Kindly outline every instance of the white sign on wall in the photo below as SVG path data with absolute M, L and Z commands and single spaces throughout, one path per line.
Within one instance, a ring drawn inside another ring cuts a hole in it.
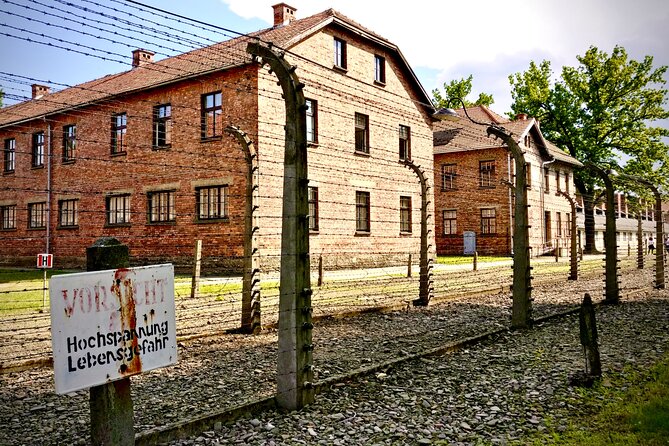
M 177 357 L 174 293 L 174 269 L 172 264 L 52 276 L 50 280 L 51 329 L 56 393 L 62 394 L 98 385 L 176 363 Z

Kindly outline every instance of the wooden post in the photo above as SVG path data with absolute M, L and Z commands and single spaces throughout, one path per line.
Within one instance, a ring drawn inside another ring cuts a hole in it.
M 202 240 L 196 240 L 194 251 L 194 266 L 192 279 L 191 294 L 191 298 L 196 298 L 199 294 L 199 287 L 201 267 L 202 244 Z
M 323 273 L 323 259 L 322 255 L 319 256 L 318 271 L 318 286 L 321 287 L 323 286 L 323 278 L 324 280 Z
M 555 261 L 556 263 L 559 262 L 559 239 L 556 238 L 555 241 Z
M 478 254 L 477 251 L 475 251 L 473 257 L 473 271 L 477 271 Z
M 601 366 L 600 355 L 598 347 L 598 338 L 594 308 L 592 302 L 590 295 L 586 292 L 581 306 L 579 315 L 580 337 L 580 341 L 584 349 L 585 363 L 585 372 L 586 376 L 596 378 L 601 377 Z
M 109 446 L 130 446 L 135 444 L 134 431 L 134 416 L 133 403 L 131 397 L 131 387 L 130 378 L 123 379 L 89 388 L 90 399 L 91 439 L 91 444 Z M 129 251 L 127 246 L 122 244 L 113 237 L 99 238 L 93 245 L 87 248 L 87 271 L 96 271 L 129 267 Z
M 309 252 L 307 151 L 306 136 L 306 106 L 302 84 L 295 73 L 297 67 L 290 66 L 281 54 L 257 42 L 250 42 L 246 50 L 256 59 L 268 64 L 277 77 L 282 90 L 286 108 L 282 227 L 279 303 L 277 381 L 277 404 L 282 408 L 292 410 L 300 409 L 314 400 L 312 353 L 312 317 Z
M 412 255 L 411 252 L 408 256 L 407 271 L 407 277 L 410 278 L 412 277 Z

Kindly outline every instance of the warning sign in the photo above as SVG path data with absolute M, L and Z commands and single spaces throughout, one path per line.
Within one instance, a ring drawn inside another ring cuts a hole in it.
M 177 357 L 174 294 L 174 270 L 172 265 L 158 265 L 145 267 L 53 276 L 50 280 L 51 324 L 56 393 L 66 393 L 120 379 L 146 371 L 176 363 Z

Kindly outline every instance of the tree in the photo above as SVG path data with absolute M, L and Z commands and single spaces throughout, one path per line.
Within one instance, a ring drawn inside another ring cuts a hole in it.
M 474 102 L 470 102 L 465 98 L 471 93 L 472 85 L 473 75 L 469 75 L 468 79 L 452 80 L 448 83 L 444 82 L 444 90 L 445 94 L 443 97 L 439 89 L 433 89 L 433 103 L 436 108 L 447 108 L 453 105 L 449 100 L 454 98 L 458 98 L 462 99 L 467 107 L 481 105 L 490 106 L 494 101 L 492 94 L 480 93 L 478 99 Z
M 0 109 L 3 105 L 4 92 L 1 88 L 0 91 Z
M 664 76 L 668 67 L 654 68 L 652 56 L 646 56 L 642 61 L 630 60 L 624 48 L 617 45 L 610 55 L 592 46 L 581 56 L 577 56 L 579 67 L 562 67 L 561 77 L 553 83 L 550 62 L 532 63 L 527 71 L 509 76 L 513 102 L 509 116 L 525 113 L 539 119 L 543 135 L 581 161 L 612 168 L 627 174 L 638 175 L 665 187 L 669 181 L 669 158 L 667 146 L 661 139 L 669 135 L 669 129 L 651 126 L 655 121 L 668 118 L 669 112 L 664 108 L 667 98 Z M 586 169 L 579 169 L 574 178 L 576 188 L 583 198 L 586 236 L 585 252 L 595 252 L 594 235 L 594 204 L 601 193 L 601 180 Z

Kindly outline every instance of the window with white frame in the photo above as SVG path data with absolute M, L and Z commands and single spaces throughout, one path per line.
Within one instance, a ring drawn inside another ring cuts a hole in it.
M 130 194 L 119 194 L 117 195 L 111 195 L 106 197 L 106 223 L 111 226 L 118 225 L 125 225 L 130 224 L 131 211 L 130 208 Z
M 334 66 L 341 69 L 347 69 L 347 45 L 345 40 L 335 37 L 334 38 Z
M 28 203 L 28 227 L 31 229 L 42 229 L 46 228 L 47 210 L 46 206 L 46 202 L 38 202 L 34 203 Z
M 196 188 L 196 195 L 197 217 L 198 220 L 210 220 L 223 219 L 228 217 L 228 185 L 220 185 L 218 186 L 214 186 L 200 187 Z
M 386 70 L 385 65 L 386 63 L 385 58 L 379 55 L 375 55 L 375 75 L 374 79 L 376 83 L 385 84 L 386 82 Z
M 400 125 L 399 128 L 399 160 L 411 160 L 411 142 L 410 135 L 411 137 L 410 126 Z
M 479 162 L 479 186 L 485 188 L 495 188 L 495 160 L 485 160 Z
M 73 227 L 78 226 L 78 199 L 67 199 L 65 200 L 58 200 L 58 226 L 62 228 Z
M 111 154 L 120 154 L 126 152 L 126 143 L 125 138 L 127 130 L 127 113 L 121 113 L 112 116 L 111 121 Z
M 480 210 L 481 220 L 481 234 L 496 234 L 496 210 L 493 208 L 485 208 Z
M 165 191 L 154 191 L 148 193 L 148 217 L 149 223 L 167 223 L 176 221 L 175 202 L 175 198 L 176 192 L 173 190 L 167 190 Z
M 74 162 L 75 158 L 76 140 L 76 125 L 68 125 L 63 127 L 63 145 L 62 162 L 67 163 Z
M 359 113 L 355 113 L 355 151 L 361 153 L 370 154 L 369 139 L 369 116 Z
M 171 104 L 160 104 L 162 105 L 155 106 L 153 110 L 153 148 L 162 148 L 169 147 L 171 144 L 172 129 L 171 110 Z
M 411 219 L 412 209 L 411 196 L 400 196 L 400 232 L 408 233 L 412 232 L 412 221 Z
M 453 235 L 457 234 L 457 210 L 443 210 L 443 235 Z
M 318 113 L 317 101 L 310 99 L 305 99 L 306 111 L 306 120 L 307 142 L 316 144 L 318 141 L 318 128 L 317 111 Z
M 4 172 L 6 173 L 15 172 L 16 156 L 16 142 L 14 138 L 10 138 L 5 140 L 4 145 Z
M 32 167 L 43 167 L 45 159 L 45 145 L 44 132 L 37 132 L 32 135 L 32 144 L 31 161 Z
M 7 230 L 16 229 L 16 205 L 6 205 L 0 206 L 0 219 L 1 225 L 0 229 Z
M 371 225 L 370 218 L 370 193 L 368 192 L 356 191 L 356 232 L 370 232 Z

